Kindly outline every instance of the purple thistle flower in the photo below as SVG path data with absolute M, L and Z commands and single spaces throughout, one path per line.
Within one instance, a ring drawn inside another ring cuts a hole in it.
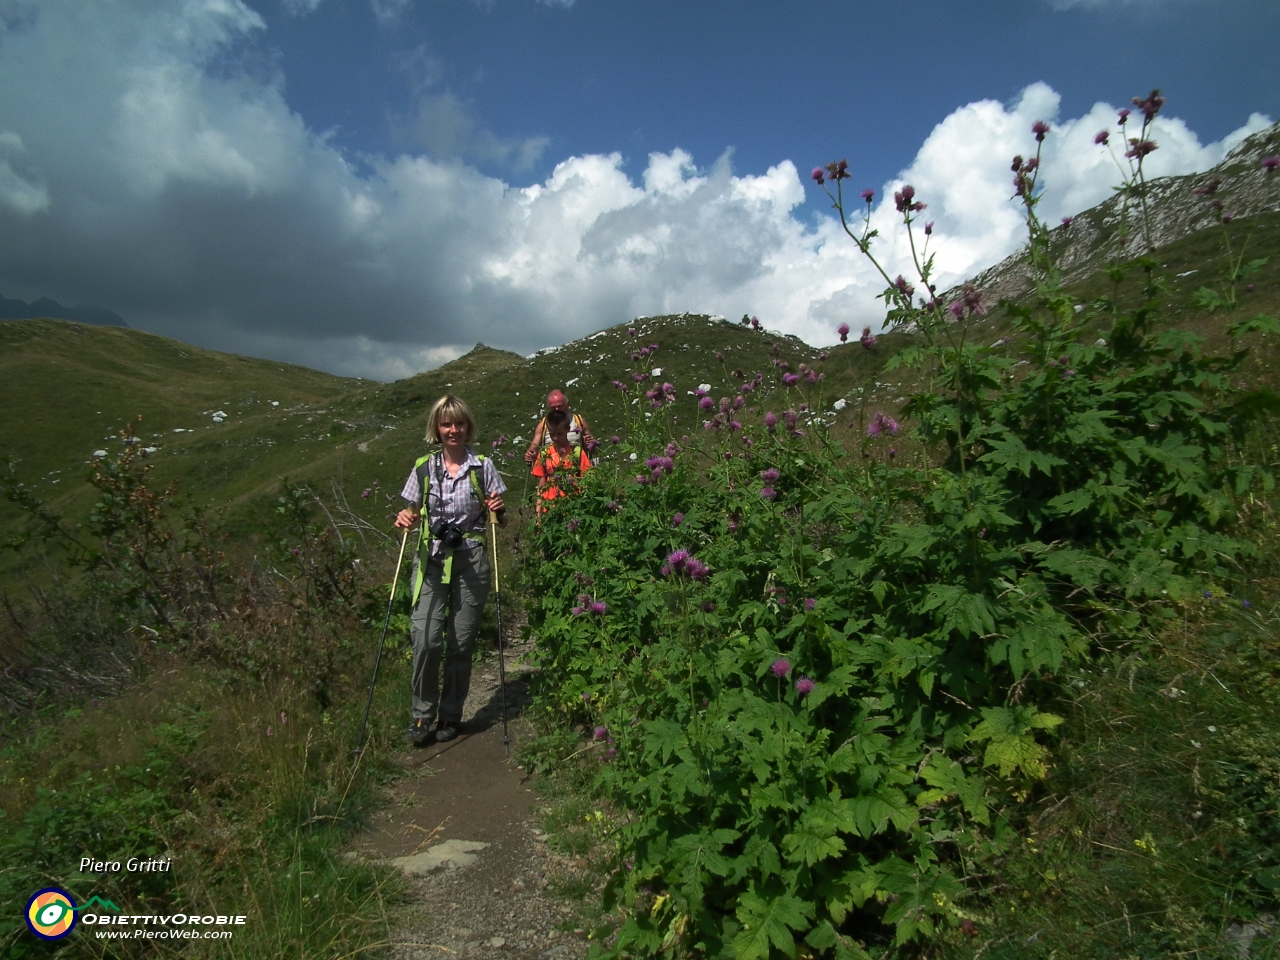
M 794 385 L 799 379 L 798 375 L 792 373 L 788 373 L 783 375 L 782 379 L 784 384 L 788 386 Z
M 824 183 L 825 179 L 823 168 L 819 167 L 814 167 L 811 173 L 811 178 L 820 185 Z
M 668 456 L 661 457 L 661 469 L 668 474 L 672 473 L 674 466 L 674 460 Z
M 602 740 L 606 738 L 608 734 L 607 727 L 600 725 L 593 730 L 593 739 L 598 740 Z
M 871 203 L 874 195 L 874 191 L 870 189 L 864 189 L 861 193 L 862 198 L 869 206 Z
M 885 416 L 882 421 L 884 427 L 888 430 L 891 435 L 896 435 L 899 430 L 899 425 L 897 421 L 891 417 Z
M 639 485 L 645 485 L 650 482 L 650 478 L 643 474 L 637 474 L 634 478 L 635 483 Z
M 1131 110 L 1127 108 L 1121 108 L 1118 112 L 1118 122 L 1122 125 L 1126 124 L 1127 120 L 1131 113 Z
M 610 442 L 615 445 L 620 444 L 620 438 L 618 435 L 614 435 L 610 438 Z
M 1132 103 L 1142 111 L 1147 121 L 1151 121 L 1164 105 L 1166 101 L 1158 88 L 1152 90 L 1150 94 L 1145 100 L 1137 97 L 1132 98 Z
M 1277 167 L 1280 167 L 1280 155 L 1272 155 L 1262 159 L 1261 165 L 1265 172 L 1269 174 L 1275 171 Z
M 962 318 L 964 313 L 964 305 L 962 301 L 954 301 L 949 305 L 949 310 L 956 319 Z
M 589 706 L 592 700 L 592 696 L 589 692 L 585 692 L 582 694 L 582 698 L 585 704 Z
M 682 572 L 690 557 L 689 551 L 682 549 L 677 549 L 668 555 L 666 563 L 674 573 L 678 573 Z
M 777 419 L 776 415 L 771 411 L 765 413 L 764 421 L 768 432 L 772 433 L 776 430 Z
M 847 342 L 847 338 L 850 331 L 850 326 L 846 323 L 841 323 L 837 328 L 837 333 L 839 334 L 841 342 Z
M 758 317 L 752 316 L 750 320 L 750 324 L 753 329 L 758 330 L 760 329 L 760 322 L 758 319 Z
M 673 528 L 677 528 L 682 525 L 685 519 L 684 514 L 679 511 L 672 516 L 671 524 Z
M 370 496 L 372 492 L 371 488 L 365 488 L 361 494 L 361 499 L 366 499 Z
M 867 434 L 871 437 L 878 437 L 882 431 L 882 420 L 878 417 L 872 420 L 867 426 Z
M 573 606 L 570 611 L 573 616 L 578 616 L 583 614 L 584 612 L 583 608 L 579 606 Z
M 729 427 L 732 432 L 740 431 L 742 428 L 742 423 L 736 420 L 734 420 L 729 423 Z
M 806 598 L 804 602 L 805 608 L 806 610 L 811 611 L 815 609 L 816 603 L 816 598 Z
M 780 475 L 778 469 L 770 467 L 764 470 L 759 473 L 760 478 L 768 484 L 772 484 L 778 480 Z
M 1035 135 L 1037 142 L 1042 142 L 1050 129 L 1049 125 L 1043 121 L 1037 120 L 1032 127 L 1032 131 Z
M 775 677 L 782 678 L 788 675 L 791 669 L 791 664 L 785 659 L 777 659 L 771 666 L 771 671 Z
M 1061 218 L 1061 222 L 1064 227 L 1070 227 L 1073 222 L 1075 218 L 1071 216 L 1065 216 Z
M 637 331 L 635 327 L 629 327 L 627 330 L 628 335 L 634 338 L 637 336 Z
M 716 605 L 714 601 L 707 601 L 702 604 L 702 611 L 709 613 L 714 612 L 716 608 Z
M 773 488 L 769 486 L 766 486 L 761 489 L 760 494 L 761 498 L 769 501 L 774 500 L 777 496 L 777 491 Z
M 1109 130 L 1103 130 L 1096 134 L 1093 141 L 1095 145 L 1105 145 L 1109 143 Z
M 887 453 L 888 458 L 891 460 L 895 458 L 897 453 L 896 448 L 891 446 L 888 450 Z
M 715 404 L 712 397 L 704 395 L 699 401 L 699 406 L 702 410 L 706 410 L 708 411 L 714 408 Z
M 878 341 L 877 337 L 873 335 L 869 326 L 863 328 L 860 342 L 865 350 L 872 350 L 876 345 Z
M 706 578 L 710 571 L 704 564 L 695 557 L 691 556 L 687 562 L 685 570 L 686 575 L 691 579 L 696 581 L 700 581 Z
M 1130 149 L 1126 151 L 1125 157 L 1132 159 L 1136 158 L 1140 159 L 1155 151 L 1158 147 L 1154 141 L 1148 140 L 1141 140 L 1133 137 L 1130 141 Z
M 814 681 L 807 676 L 803 676 L 796 681 L 794 685 L 800 696 L 805 696 L 812 692 L 814 688 Z
M 590 610 L 594 615 L 604 615 L 607 611 L 607 604 L 601 601 L 596 601 L 591 604 Z
M 1242 599 L 1241 604 L 1243 609 L 1251 609 L 1252 605 L 1248 599 Z

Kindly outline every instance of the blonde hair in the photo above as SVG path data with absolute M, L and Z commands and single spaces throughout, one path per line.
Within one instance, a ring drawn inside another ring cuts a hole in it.
M 440 445 L 439 424 L 445 421 L 465 424 L 467 429 L 466 442 L 470 443 L 476 432 L 474 417 L 465 401 L 453 395 L 445 395 L 436 401 L 428 414 L 425 436 L 426 441 Z

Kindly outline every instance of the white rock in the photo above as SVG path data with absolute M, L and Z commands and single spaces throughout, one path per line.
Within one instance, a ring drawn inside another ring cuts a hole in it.
M 92 457 L 98 458 L 107 457 L 107 451 L 103 449 L 93 451 Z
M 698 389 L 705 393 L 709 393 L 712 389 L 711 384 L 707 383 L 699 384 Z
M 279 406 L 279 402 L 277 401 L 271 401 L 270 403 L 272 407 L 277 407 Z
M 651 370 L 651 376 L 658 377 L 662 375 L 662 368 L 658 367 Z
M 847 404 L 845 398 L 839 398 L 834 402 L 833 407 L 836 411 L 840 411 L 844 409 Z
M 387 862 L 410 876 L 424 876 L 443 869 L 451 870 L 472 865 L 478 860 L 476 853 L 488 847 L 488 843 L 475 841 L 459 840 L 448 840 L 435 845 L 416 855 L 394 858 Z

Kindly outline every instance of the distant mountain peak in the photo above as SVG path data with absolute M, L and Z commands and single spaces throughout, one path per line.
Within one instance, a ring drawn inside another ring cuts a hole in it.
M 95 325 L 105 325 L 125 327 L 130 326 L 120 315 L 106 308 L 90 305 L 67 307 L 52 299 L 43 297 L 30 303 L 20 300 L 6 298 L 0 295 L 0 320 L 19 319 L 56 319 Z

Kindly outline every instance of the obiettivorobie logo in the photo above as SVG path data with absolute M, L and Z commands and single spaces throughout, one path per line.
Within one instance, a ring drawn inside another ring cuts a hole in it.
M 25 916 L 29 929 L 39 938 L 52 941 L 66 937 L 79 925 L 103 927 L 94 934 L 98 938 L 121 939 L 145 938 L 150 939 L 229 939 L 234 933 L 225 927 L 244 925 L 248 918 L 243 915 L 230 915 L 189 913 L 157 914 L 124 914 L 116 904 L 95 895 L 79 907 L 70 893 L 58 887 L 49 887 L 38 891 L 29 899 Z M 210 926 L 224 928 L 212 930 L 198 928 Z
M 27 906 L 26 918 L 29 929 L 40 938 L 47 940 L 58 940 L 70 934 L 77 924 L 78 914 L 97 905 L 102 909 L 119 912 L 119 908 L 113 902 L 94 896 L 82 906 L 77 906 L 71 894 L 57 887 L 49 887 L 36 892 L 30 899 Z
M 28 927 L 37 936 L 46 940 L 57 940 L 69 935 L 76 926 L 78 912 L 97 905 L 104 909 L 119 912 L 119 908 L 110 901 L 94 896 L 82 907 L 77 907 L 71 893 L 56 887 L 49 887 L 36 892 L 28 901 L 26 915 Z

